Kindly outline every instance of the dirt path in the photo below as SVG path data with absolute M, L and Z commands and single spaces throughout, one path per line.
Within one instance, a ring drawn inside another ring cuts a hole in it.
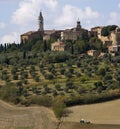
M 44 107 L 17 107 L 4 102 L 0 100 L 0 129 L 55 129 L 57 120 L 56 119 L 52 111 L 52 110 L 49 109 Z
M 88 105 L 76 106 L 68 108 L 68 109 L 71 113 L 70 112 L 69 116 L 64 118 L 64 121 L 71 122 L 79 122 L 81 118 L 85 119 L 85 120 L 93 122 L 91 123 L 100 124 L 119 124 L 120 126 L 120 99 L 118 100 L 103 103 Z

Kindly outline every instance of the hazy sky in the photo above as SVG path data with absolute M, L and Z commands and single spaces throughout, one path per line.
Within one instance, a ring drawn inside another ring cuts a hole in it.
M 7 43 L 14 42 L 19 43 L 20 39 L 20 34 L 24 33 L 25 32 L 38 29 L 38 21 L 37 21 L 40 10 L 42 10 L 43 15 L 44 19 L 44 28 L 47 29 L 63 29 L 70 28 L 76 26 L 76 21 L 79 19 L 83 28 L 89 29 L 95 26 L 100 26 L 112 24 L 116 24 L 120 26 L 120 0 L 0 0 L 0 43 Z

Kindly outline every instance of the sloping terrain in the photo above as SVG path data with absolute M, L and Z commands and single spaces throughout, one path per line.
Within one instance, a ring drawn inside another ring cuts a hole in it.
M 57 121 L 52 111 L 51 110 L 44 107 L 16 107 L 8 104 L 0 100 L 0 129 L 54 129 L 56 127 L 56 123 Z
M 0 129 L 120 129 L 120 114 L 119 110 L 120 104 L 120 100 L 117 100 L 104 103 L 88 105 L 76 106 L 68 108 L 68 109 L 70 112 L 67 117 L 62 118 L 63 122 L 60 124 L 59 128 L 55 128 L 57 127 L 57 120 L 54 115 L 52 111 L 50 109 L 43 107 L 17 107 L 4 102 L 0 100 Z M 79 122 L 81 118 L 83 118 L 87 121 L 91 121 L 91 124 L 80 124 Z
M 114 124 L 112 125 L 116 124 L 120 125 L 120 99 L 118 100 L 102 103 L 88 105 L 76 106 L 74 106 L 67 109 L 70 111 L 69 116 L 64 118 L 64 121 L 73 122 L 79 122 L 82 118 L 86 120 L 87 121 L 89 121 L 94 124 Z

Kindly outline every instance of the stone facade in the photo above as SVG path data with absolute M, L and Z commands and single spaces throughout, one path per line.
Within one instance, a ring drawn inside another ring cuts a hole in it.
M 118 46 L 116 46 L 110 45 L 112 46 L 108 46 L 108 49 L 109 53 L 114 52 L 118 52 Z
M 31 42 L 32 40 L 37 38 L 41 36 L 43 34 L 39 31 L 30 31 L 26 33 L 25 33 L 20 36 L 21 38 L 21 43 Z
M 86 52 L 88 53 L 87 54 L 90 56 L 94 56 L 98 57 L 100 55 L 100 51 L 96 50 L 90 50 Z
M 58 40 L 57 42 L 52 43 L 51 48 L 52 51 L 65 51 L 66 46 L 65 43 L 62 42 Z
M 118 27 L 117 26 L 116 30 L 112 31 L 109 36 L 102 36 L 101 33 L 103 27 L 95 27 L 91 29 L 92 32 L 96 32 L 97 33 L 97 37 L 104 43 L 102 44 L 106 44 L 108 46 L 108 50 L 110 53 L 113 52 L 118 52 L 120 47 L 120 28 Z
M 109 37 L 107 36 L 102 36 L 101 33 L 103 27 L 101 26 L 96 26 L 98 27 L 91 28 L 91 32 L 94 32 L 94 35 L 96 33 L 98 38 L 104 43 L 102 44 L 105 44 L 110 45 L 111 43 L 111 41 Z
M 116 30 L 112 31 L 110 35 L 110 39 L 112 42 L 112 44 L 108 46 L 108 52 L 111 53 L 115 53 L 120 51 L 120 28 L 116 28 Z
M 116 30 L 111 32 L 110 39 L 111 37 L 112 45 L 120 45 L 120 28 L 116 28 Z
M 43 40 L 49 40 L 53 38 L 57 40 L 58 39 L 62 36 L 61 35 L 62 30 L 46 30 L 44 31 Z
M 41 31 L 39 32 L 44 33 L 44 20 L 42 14 L 42 12 L 40 12 L 38 19 L 38 24 L 39 28 L 38 31 Z
M 101 35 L 101 31 L 103 27 L 99 26 L 96 27 L 92 28 L 91 27 L 91 31 L 94 35 L 95 36 L 99 37 L 100 39 Z
M 44 26 L 42 13 L 41 11 L 40 14 L 38 18 L 39 26 L 38 31 L 30 31 L 25 33 L 21 35 L 20 36 L 21 43 L 31 42 L 33 40 L 40 37 L 43 37 L 44 31 L 44 27 L 42 26 Z
M 76 27 L 71 29 L 67 29 L 61 32 L 61 40 L 78 40 L 76 39 L 81 38 L 83 33 L 87 33 L 88 35 L 88 30 L 86 30 L 82 28 L 81 29 L 80 21 L 77 21 L 77 23 Z

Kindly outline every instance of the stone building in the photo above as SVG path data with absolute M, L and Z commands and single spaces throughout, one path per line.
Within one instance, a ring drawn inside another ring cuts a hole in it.
M 99 37 L 100 39 L 101 37 L 101 32 L 103 27 L 99 26 L 96 27 L 92 28 L 91 27 L 91 32 L 93 32 L 95 36 Z
M 49 40 L 53 38 L 57 40 L 57 39 L 66 40 L 77 40 L 77 39 L 82 37 L 84 33 L 85 34 L 88 36 L 89 35 L 88 32 L 89 34 L 88 30 L 82 28 L 81 25 L 80 21 L 78 19 L 76 27 L 72 28 L 73 29 L 59 30 L 44 30 L 44 19 L 42 15 L 42 12 L 40 12 L 38 19 L 38 27 L 39 27 L 37 31 L 30 31 L 25 33 L 20 36 L 21 40 L 21 43 L 31 42 L 32 40 L 37 38 L 41 36 L 42 36 L 43 40 Z
M 112 42 L 112 44 L 108 46 L 108 51 L 109 53 L 113 53 L 120 52 L 120 28 L 118 27 L 117 26 L 116 30 L 112 31 L 110 35 L 110 39 Z
M 103 27 L 95 27 L 91 29 L 92 32 L 96 32 L 97 36 L 103 43 L 104 45 L 105 43 L 108 47 L 108 52 L 111 53 L 120 51 L 120 28 L 118 27 L 115 29 L 117 30 L 111 31 L 109 36 L 102 36 L 101 33 Z
M 21 35 L 20 36 L 21 43 L 31 42 L 33 40 L 40 37 L 43 37 L 44 31 L 44 20 L 42 14 L 42 12 L 40 12 L 38 19 L 38 25 L 39 27 L 37 31 L 30 31 L 25 33 Z
M 87 54 L 90 56 L 93 56 L 98 57 L 100 55 L 100 51 L 96 50 L 89 50 L 88 52 L 87 50 Z
M 61 32 L 64 30 L 44 30 L 44 19 L 41 11 L 38 18 L 38 30 L 36 31 L 30 31 L 25 33 L 20 36 L 21 42 L 22 43 L 30 42 L 34 39 L 41 37 L 44 39 L 42 40 L 49 40 L 53 38 L 57 40 L 57 39 L 61 37 Z
M 57 40 L 58 39 L 62 36 L 61 35 L 62 30 L 46 30 L 44 31 L 43 40 L 49 40 L 53 38 Z
M 115 45 L 111 45 L 109 46 L 108 47 L 108 52 L 111 53 L 118 52 L 118 46 L 117 45 L 113 46 Z
M 42 36 L 42 33 L 39 31 L 30 31 L 28 32 L 27 32 L 21 35 L 21 43 L 31 42 L 33 39 L 37 39 L 38 37 Z
M 61 32 L 61 40 L 77 40 L 77 39 L 82 37 L 83 33 L 87 33 L 88 36 L 88 30 L 86 30 L 82 28 L 81 27 L 80 21 L 78 19 L 76 27 L 71 29 L 67 29 Z
M 112 43 L 109 37 L 110 36 L 102 36 L 101 33 L 103 27 L 101 26 L 96 26 L 98 27 L 91 28 L 91 32 L 93 32 L 95 37 L 95 34 L 102 42 L 103 44 L 110 45 Z
M 112 45 L 120 45 L 120 28 L 118 27 L 117 26 L 116 30 L 112 31 L 110 35 L 110 38 L 112 42 Z
M 62 42 L 59 40 L 51 44 L 51 50 L 54 51 L 65 51 L 66 47 L 66 44 Z
M 38 27 L 39 25 L 38 31 L 41 31 L 39 32 L 44 33 L 44 20 L 42 14 L 42 12 L 40 12 L 38 19 Z

